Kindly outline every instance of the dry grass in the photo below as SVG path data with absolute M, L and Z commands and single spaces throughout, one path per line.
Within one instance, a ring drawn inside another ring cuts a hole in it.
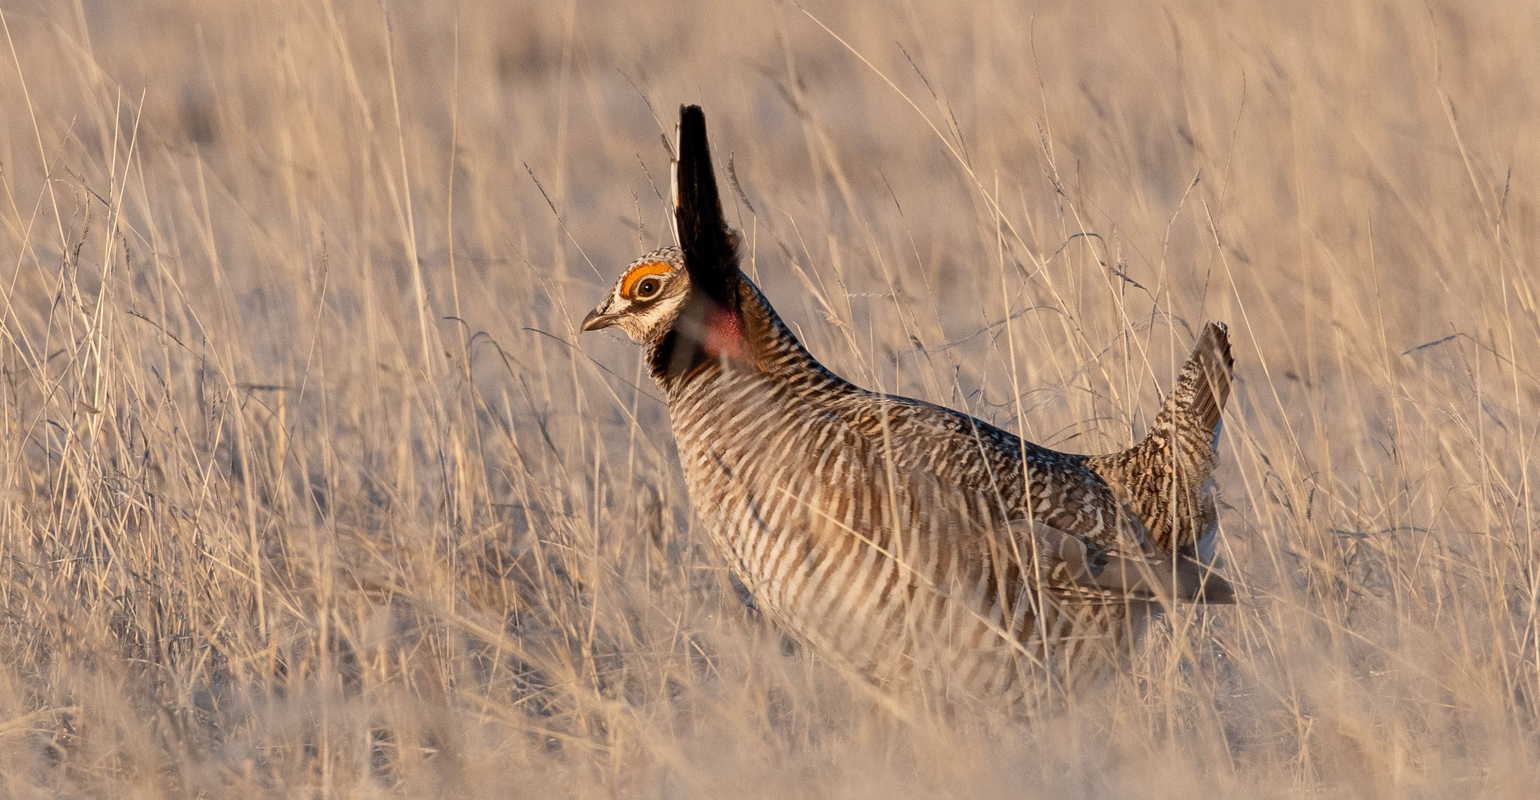
M 705 1 L 697 5 L 444 3 L 23 0 L 5 3 L 0 78 L 0 421 L 0 603 L 0 794 L 10 797 L 571 796 L 916 797 L 1531 796 L 1539 779 L 1540 604 L 1534 462 L 1540 426 L 1536 245 L 1540 149 L 1540 14 L 1531 2 L 1242 2 L 870 4 Z M 749 268 L 819 356 L 863 384 L 952 404 L 1064 449 L 1109 450 L 1133 441 L 1202 319 L 1230 320 L 1241 373 L 1223 442 L 1224 556 L 1245 597 L 1238 609 L 1179 616 L 1118 681 L 1029 721 L 894 712 L 746 618 L 691 520 L 662 406 L 632 347 L 573 328 L 625 262 L 665 237 L 663 131 L 680 101 L 703 102 L 742 191 L 732 209 L 750 242 Z

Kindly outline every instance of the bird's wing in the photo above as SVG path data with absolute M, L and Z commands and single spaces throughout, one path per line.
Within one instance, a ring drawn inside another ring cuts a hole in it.
M 1132 600 L 1156 600 L 1168 604 L 1178 601 L 1223 604 L 1235 602 L 1233 587 L 1207 565 L 1183 556 L 1170 557 L 1143 553 L 1101 549 L 1093 543 L 1037 520 L 1016 520 L 1010 526 L 1017 540 L 1030 546 L 1037 559 L 1035 571 L 1050 589 L 1097 590 Z

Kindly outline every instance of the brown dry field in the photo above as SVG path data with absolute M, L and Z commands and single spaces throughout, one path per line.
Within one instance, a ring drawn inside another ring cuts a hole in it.
M 1540 565 L 1537 561 L 1540 124 L 1540 6 L 1528 1 L 986 2 L 413 3 L 396 0 L 4 0 L 0 90 L 0 794 L 6 797 L 1533 797 L 1540 786 Z M 575 328 L 627 261 L 666 240 L 667 132 L 681 101 L 704 104 L 751 273 L 820 359 L 865 386 L 946 403 L 1060 449 L 1106 452 L 1136 440 L 1204 319 L 1230 322 L 1240 371 L 1222 442 L 1222 557 L 1243 598 L 1236 608 L 1175 612 L 1118 678 L 1030 715 L 937 713 L 922 697 L 885 698 L 791 647 L 743 610 L 689 509 L 662 402 L 628 342 Z

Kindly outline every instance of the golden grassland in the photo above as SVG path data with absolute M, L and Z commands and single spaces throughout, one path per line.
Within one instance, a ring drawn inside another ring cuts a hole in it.
M 21 0 L 0 4 L 0 288 L 0 793 L 7 797 L 986 797 L 1531 797 L 1540 781 L 1540 570 L 1536 549 L 1540 365 L 1535 253 L 1540 146 L 1540 11 L 1532 2 L 987 2 L 409 3 L 396 0 Z M 627 261 L 666 240 L 667 150 L 678 103 L 704 104 L 752 274 L 819 358 L 865 386 L 949 404 L 1063 450 L 1112 451 L 1139 437 L 1202 320 L 1230 321 L 1240 373 L 1222 439 L 1222 557 L 1243 598 L 1235 609 L 1174 612 L 1119 678 L 1030 717 L 938 714 L 921 698 L 884 699 L 793 648 L 744 611 L 690 514 L 661 399 L 627 343 L 574 328 Z

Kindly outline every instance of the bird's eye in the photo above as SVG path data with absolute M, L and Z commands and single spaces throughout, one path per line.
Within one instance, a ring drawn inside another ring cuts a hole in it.
M 648 299 L 657 294 L 661 287 L 661 281 L 655 278 L 646 278 L 639 282 L 635 291 L 635 297 L 638 299 Z

